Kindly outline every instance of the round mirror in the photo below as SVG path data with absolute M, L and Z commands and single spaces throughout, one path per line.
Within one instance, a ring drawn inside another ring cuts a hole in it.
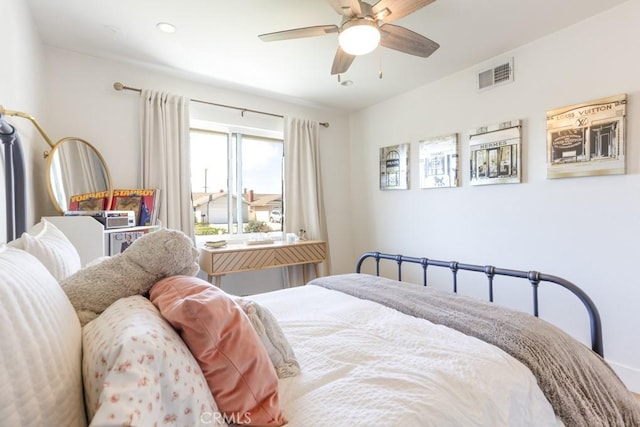
M 47 158 L 47 181 L 49 194 L 52 201 L 59 213 L 70 210 L 71 199 L 85 201 L 85 206 L 73 206 L 73 210 L 97 210 L 108 209 L 108 204 L 111 199 L 112 189 L 111 177 L 105 161 L 101 154 L 88 142 L 79 138 L 70 137 L 59 140 L 53 147 Z M 93 203 L 103 196 L 103 200 L 100 205 Z

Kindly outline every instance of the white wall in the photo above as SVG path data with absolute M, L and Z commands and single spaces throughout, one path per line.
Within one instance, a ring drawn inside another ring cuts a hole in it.
M 330 122 L 330 128 L 320 128 L 322 162 L 326 167 L 324 183 L 330 247 L 333 272 L 352 272 L 356 261 L 351 255 L 351 240 L 348 236 L 348 164 L 348 118 L 338 112 L 221 89 L 148 69 L 115 61 L 103 60 L 53 48 L 46 48 L 48 115 L 44 121 L 52 138 L 57 139 L 68 136 L 76 136 L 89 141 L 102 153 L 110 168 L 115 188 L 138 186 L 139 144 L 138 111 L 139 94 L 129 91 L 118 92 L 113 89 L 113 83 L 119 81 L 130 87 L 155 89 L 186 96 L 190 98 L 274 113 Z M 191 103 L 192 118 L 246 126 L 282 130 L 282 119 L 248 113 L 242 117 L 239 111 Z M 223 278 L 223 288 L 234 292 L 243 293 L 271 290 L 282 281 L 278 269 L 261 275 L 234 275 Z
M 34 24 L 25 2 L 21 0 L 2 0 L 0 8 L 2 12 L 2 25 L 0 25 L 0 38 L 3 42 L 2 47 L 0 73 L 0 105 L 6 109 L 28 113 L 37 119 L 41 117 L 42 110 L 43 88 L 42 66 L 43 61 L 42 46 Z M 41 153 L 49 147 L 29 120 L 16 117 L 7 117 L 8 121 L 17 129 L 22 143 L 26 166 L 26 177 L 28 189 L 35 184 L 38 192 L 29 192 L 27 200 L 27 224 L 33 223 L 35 212 L 43 206 L 42 200 L 46 200 L 47 195 L 44 183 L 44 169 L 45 161 Z M 0 218 L 5 218 L 4 160 L 0 160 Z M 5 242 L 7 237 L 5 223 L 3 219 L 0 223 L 0 241 Z
M 373 250 L 529 270 L 533 269 L 566 277 L 585 289 L 598 306 L 603 321 L 605 355 L 632 389 L 640 392 L 640 343 L 637 339 L 637 328 L 640 323 L 640 279 L 637 271 L 640 230 L 640 177 L 639 173 L 640 131 L 637 124 L 640 118 L 640 62 L 635 47 L 640 37 L 640 1 L 629 1 L 621 6 L 473 68 L 386 101 L 353 115 L 351 125 L 352 206 L 359 208 L 353 218 L 355 253 Z M 627 175 L 546 180 L 546 111 L 621 93 L 628 94 L 627 121 Z M 469 187 L 468 131 L 476 127 L 513 119 L 523 119 L 523 182 L 518 184 Z M 418 183 L 418 140 L 455 132 L 460 134 L 461 148 L 462 187 L 450 189 L 420 189 Z M 379 147 L 411 142 L 411 190 L 379 191 L 378 186 Z M 475 90 L 475 73 L 484 66 L 512 56 L 515 61 L 515 82 L 480 93 Z M 582 313 L 580 306 L 568 307 L 562 296 L 542 289 L 542 315 L 565 325 L 581 339 L 587 338 L 577 329 L 583 325 L 568 321 L 567 312 L 574 308 Z M 512 304 L 520 305 L 520 296 Z

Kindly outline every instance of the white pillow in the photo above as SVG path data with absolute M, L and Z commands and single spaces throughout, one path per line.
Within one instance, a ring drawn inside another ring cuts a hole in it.
M 274 315 L 265 307 L 252 300 L 239 297 L 232 297 L 235 301 L 244 311 L 266 350 L 279 378 L 281 379 L 299 375 L 301 373 L 299 364 L 292 348 Z
M 23 251 L 0 244 L 0 371 L 0 424 L 10 426 L 85 426 L 86 422 L 82 392 L 81 365 L 82 348 L 80 324 L 74 309 L 56 280 L 35 257 Z
M 101 315 L 83 328 L 83 372 L 86 408 L 92 426 L 121 425 L 149 426 L 162 425 L 194 426 L 199 425 L 225 425 L 199 365 L 181 338 L 160 314 L 155 306 L 144 297 L 138 295 L 120 299 L 107 308 Z
M 27 232 L 23 233 L 19 239 L 9 243 L 9 245 L 26 251 L 38 258 L 40 261 L 58 281 L 62 280 L 81 269 L 81 262 L 80 257 L 76 249 L 61 230 L 60 230 L 52 223 L 43 218 L 40 223 L 36 224 Z

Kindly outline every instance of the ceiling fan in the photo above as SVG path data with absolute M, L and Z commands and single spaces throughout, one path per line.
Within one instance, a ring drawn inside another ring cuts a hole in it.
M 356 56 L 371 52 L 379 45 L 409 54 L 426 58 L 439 48 L 439 44 L 406 28 L 389 23 L 415 12 L 436 0 L 381 0 L 373 5 L 362 1 L 354 0 L 327 0 L 331 7 L 343 17 L 340 25 L 326 25 L 307 27 L 263 34 L 258 36 L 261 40 L 266 42 L 308 37 L 314 37 L 335 33 L 339 33 L 339 44 L 334 59 L 331 71 L 332 75 L 345 73 L 350 67 Z

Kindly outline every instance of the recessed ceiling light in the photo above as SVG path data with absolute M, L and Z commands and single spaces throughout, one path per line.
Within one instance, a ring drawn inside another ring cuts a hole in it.
M 343 86 L 349 86 L 353 85 L 354 82 L 351 80 L 345 80 L 340 82 L 340 84 Z
M 156 27 L 161 31 L 165 33 L 174 33 L 176 30 L 175 26 L 169 23 L 165 22 L 159 22 L 161 23 L 157 23 Z

